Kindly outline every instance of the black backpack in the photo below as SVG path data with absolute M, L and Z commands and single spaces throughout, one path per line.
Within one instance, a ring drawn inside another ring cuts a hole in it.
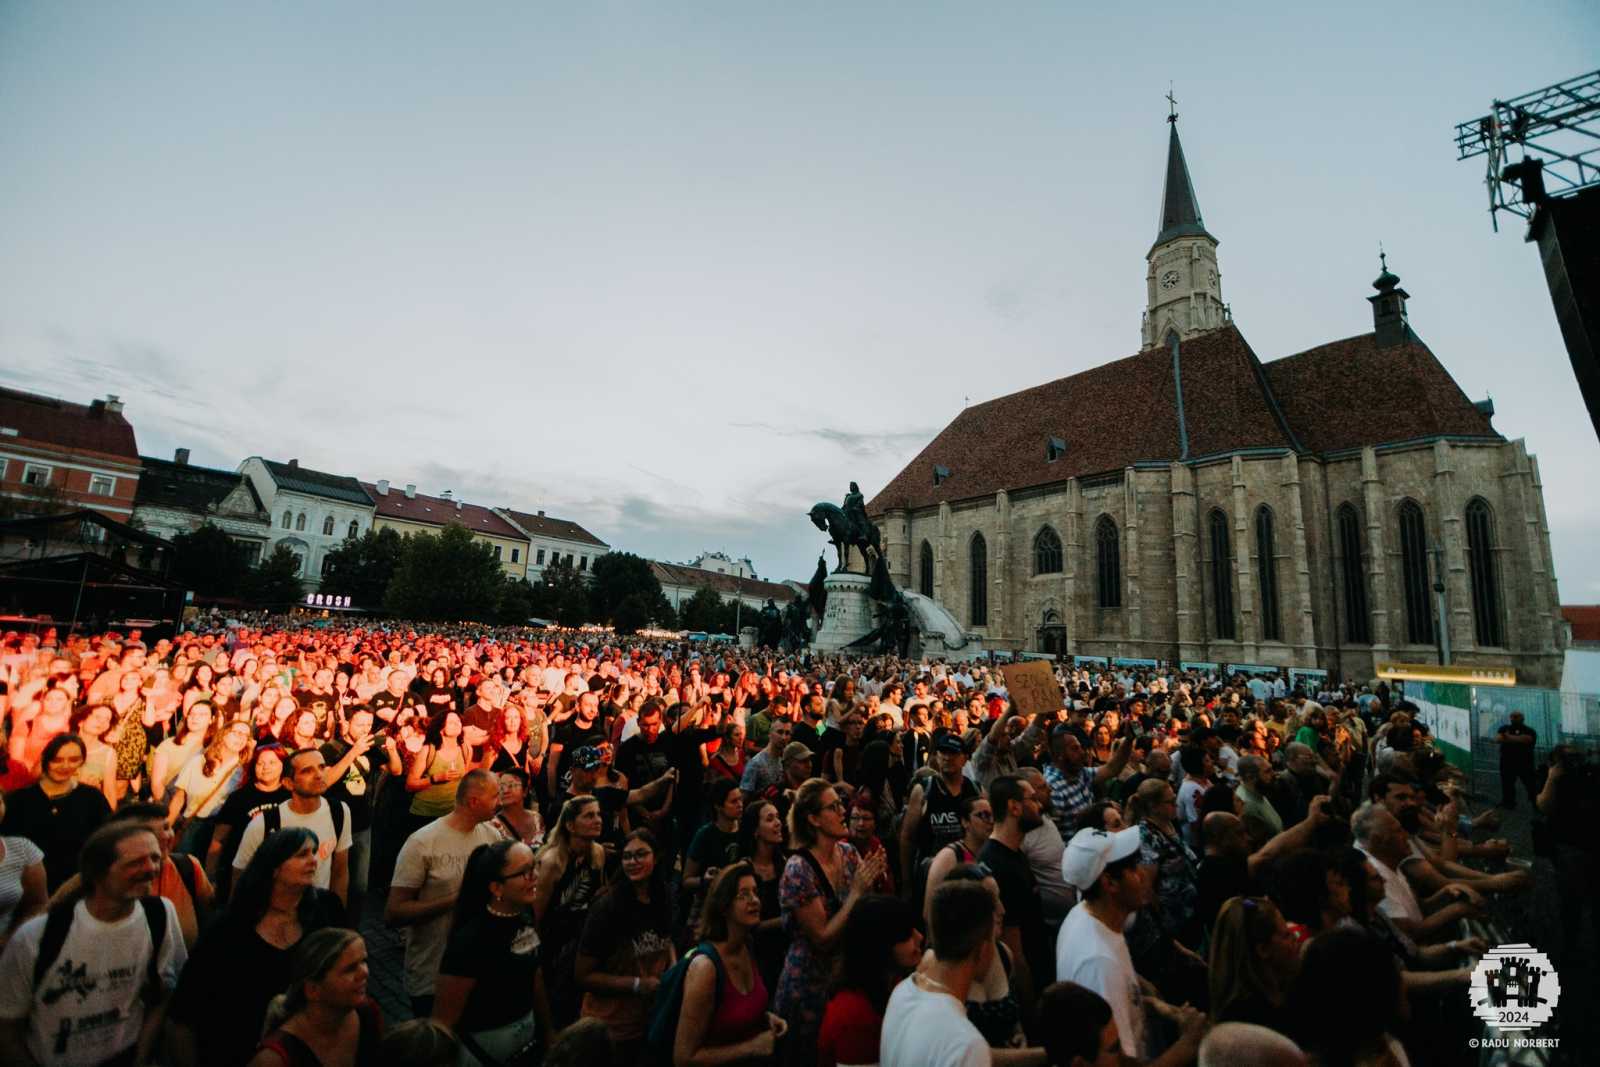
M 167 931 L 168 919 L 164 898 L 149 896 L 139 899 L 149 930 L 152 947 L 147 966 L 146 981 L 140 995 L 147 1007 L 161 1003 L 164 995 L 159 963 L 162 948 Z M 74 896 L 48 913 L 33 971 L 33 983 L 36 989 L 42 983 L 62 951 L 74 919 L 78 897 Z
M 696 956 L 706 956 L 712 961 L 715 971 L 712 1013 L 715 1014 L 725 976 L 724 965 L 711 941 L 701 941 L 662 974 L 650 1018 L 647 1033 L 647 1044 L 656 1063 L 669 1064 L 673 1062 L 676 1033 L 680 1020 L 689 965 Z

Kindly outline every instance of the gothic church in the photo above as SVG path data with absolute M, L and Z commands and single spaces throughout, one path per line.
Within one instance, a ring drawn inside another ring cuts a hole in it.
M 1407 293 L 1386 266 L 1372 286 L 1373 330 L 1267 362 L 1260 361 L 1222 303 L 1216 239 L 1202 220 L 1173 116 L 1158 237 L 1149 251 L 1141 351 L 1123 359 L 965 409 L 869 502 L 895 582 L 936 599 L 988 648 L 1175 663 L 1256 664 L 1322 669 L 1339 678 L 1371 679 L 1379 662 L 1436 663 L 1445 647 L 1455 664 L 1514 666 L 1521 684 L 1558 685 L 1562 655 L 1558 599 L 1538 466 L 1522 440 L 1508 440 L 1493 427 L 1491 402 L 1471 402 L 1406 320 Z

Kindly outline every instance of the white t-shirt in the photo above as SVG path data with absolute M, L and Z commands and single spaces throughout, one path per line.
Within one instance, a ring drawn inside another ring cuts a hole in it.
M 185 794 L 184 815 L 188 817 L 210 817 L 217 813 L 236 783 L 227 783 L 227 779 L 241 773 L 237 760 L 219 760 L 211 776 L 204 774 L 205 753 L 200 753 L 191 757 L 179 772 L 174 782 L 174 788 L 183 790 Z
M 1091 914 L 1085 903 L 1079 903 L 1069 912 L 1058 933 L 1056 951 L 1056 980 L 1074 982 L 1100 995 L 1111 1006 L 1118 1029 L 1124 1054 L 1135 1059 L 1143 1060 L 1144 1030 L 1142 992 L 1123 933 L 1109 929 Z
M 36 989 L 32 978 L 48 914 L 35 915 L 19 927 L 0 958 L 0 1018 L 11 1020 L 27 1019 L 26 1044 L 35 1061 L 55 1067 L 88 1067 L 99 1064 L 135 1044 L 146 1015 L 142 995 L 152 949 L 148 921 L 142 907 L 136 906 L 126 918 L 109 924 L 93 917 L 81 899 L 75 906 L 73 920 L 60 952 Z M 182 931 L 172 902 L 161 898 L 168 917 L 157 968 L 166 989 L 172 989 L 187 958 Z
M 467 859 L 479 845 L 495 843 L 502 836 L 488 823 L 480 823 L 465 834 L 453 829 L 445 816 L 431 822 L 410 836 L 400 848 L 390 888 L 418 889 L 417 901 L 435 900 L 456 893 L 460 888 Z M 408 996 L 427 996 L 432 994 L 450 930 L 451 914 L 447 912 L 405 928 L 405 985 Z
M 981 1067 L 992 1063 L 991 1051 L 982 1035 L 967 1018 L 965 1006 L 948 993 L 926 990 L 909 978 L 900 981 L 890 995 L 881 1027 L 879 1067 Z
M 303 827 L 312 831 L 318 838 L 318 866 L 313 882 L 318 888 L 329 889 L 331 881 L 332 861 L 335 852 L 347 852 L 352 846 L 351 816 L 347 804 L 339 802 L 344 809 L 342 825 L 336 843 L 330 803 L 326 798 L 319 798 L 319 807 L 315 812 L 305 815 L 295 812 L 287 801 L 279 805 L 281 828 Z M 257 812 L 244 829 L 233 865 L 236 871 L 243 871 L 262 842 L 264 834 L 264 812 Z
M 1391 919 L 1407 919 L 1420 923 L 1424 917 L 1421 907 L 1409 883 L 1401 872 L 1386 865 L 1365 849 L 1361 848 L 1381 877 L 1385 888 L 1385 895 L 1378 905 L 1379 910 Z

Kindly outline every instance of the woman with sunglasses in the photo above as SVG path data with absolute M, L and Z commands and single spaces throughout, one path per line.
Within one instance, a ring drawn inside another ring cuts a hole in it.
M 540 964 L 541 944 L 532 908 L 536 886 L 534 852 L 524 843 L 509 840 L 478 846 L 468 858 L 453 914 L 452 924 L 436 983 L 432 1018 L 455 1031 L 464 1046 L 463 1064 L 519 1063 L 536 1047 L 547 1048 L 554 1032 Z
M 589 910 L 576 958 L 575 980 L 583 994 L 582 1017 L 600 1019 L 608 1026 L 619 1066 L 641 1061 L 651 1005 L 662 974 L 676 959 L 672 936 L 671 909 L 655 836 L 642 828 L 626 835 L 620 850 L 623 879 L 611 887 Z

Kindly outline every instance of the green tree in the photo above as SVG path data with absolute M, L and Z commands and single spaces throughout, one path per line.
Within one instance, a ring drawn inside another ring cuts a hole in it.
M 720 596 L 711 588 L 701 588 L 686 602 L 682 604 L 679 614 L 679 623 L 684 629 L 712 633 L 724 632 L 733 606 L 724 604 Z
M 210 597 L 236 597 L 243 591 L 250 577 L 251 568 L 246 558 L 245 548 L 221 529 L 206 522 L 196 530 L 179 534 L 172 538 L 173 556 L 170 577 L 198 595 Z
M 437 535 L 413 535 L 404 539 L 404 549 L 386 593 L 385 608 L 395 614 L 412 619 L 492 621 L 498 608 L 504 577 L 502 568 L 488 545 L 474 540 L 469 530 L 453 523 Z
M 534 616 L 534 588 L 524 579 L 508 577 L 504 581 L 496 611 L 497 621 L 503 624 L 525 624 L 529 618 Z
M 532 615 L 555 620 L 564 625 L 578 625 L 592 619 L 588 581 L 570 565 L 564 561 L 545 567 L 539 584 L 533 586 Z
M 279 544 L 271 554 L 263 559 L 248 575 L 242 591 L 245 598 L 265 607 L 284 607 L 301 600 L 303 593 L 299 575 L 301 566 L 300 557 L 285 545 Z
M 369 529 L 359 538 L 348 538 L 327 555 L 320 589 L 326 593 L 351 596 L 354 606 L 371 609 L 385 605 L 388 588 L 405 552 L 405 539 L 393 528 L 386 527 L 380 530 Z
M 629 552 L 611 552 L 597 558 L 591 569 L 590 604 L 597 619 L 609 619 L 615 624 L 615 614 L 621 604 L 631 596 L 638 595 L 649 610 L 653 609 L 662 593 L 662 588 L 648 560 Z

